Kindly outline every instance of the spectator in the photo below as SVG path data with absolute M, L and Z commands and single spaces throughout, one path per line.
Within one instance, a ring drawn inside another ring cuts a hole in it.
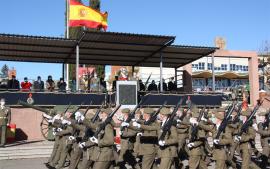
M 63 78 L 60 78 L 60 80 L 57 84 L 57 86 L 59 90 L 59 92 L 66 92 L 66 85 L 67 87 L 66 81 L 65 83 Z
M 52 92 L 53 90 L 54 92 L 55 86 L 55 82 L 53 80 L 51 75 L 49 75 L 47 80 L 46 83 L 46 89 Z
M 72 92 L 76 92 L 76 79 L 74 77 L 71 82 L 71 87 L 70 85 L 71 91 Z
M 162 79 L 163 83 L 163 91 L 167 91 L 168 87 L 167 89 L 167 85 L 164 79 Z M 160 90 L 160 82 L 159 85 L 158 89 Z
M 43 91 L 44 89 L 44 81 L 42 81 L 40 76 L 38 76 L 36 82 L 35 80 L 33 86 L 35 91 Z
M 12 75 L 12 79 L 8 81 L 8 83 L 7 88 L 10 89 L 14 89 L 19 90 L 20 88 L 19 82 L 20 81 L 16 80 L 16 76 L 14 75 Z
M 26 76 L 24 79 L 24 82 L 21 82 L 21 85 L 22 91 L 30 91 L 32 86 L 31 82 L 28 82 L 28 78 Z
M 174 77 L 170 78 L 170 80 L 168 84 L 168 91 L 176 91 L 177 88 L 175 82 L 174 81 Z
M 106 85 L 106 81 L 104 81 L 104 78 L 100 78 L 100 84 L 101 90 L 102 92 L 106 92 L 106 88 L 107 90 Z
M 156 85 L 154 80 L 153 79 L 151 83 L 148 87 L 148 91 L 157 91 L 158 90 L 157 85 Z
M 145 91 L 145 86 L 140 78 L 139 83 L 139 87 L 140 91 Z
M 112 91 L 116 91 L 116 81 L 118 81 L 118 76 L 115 76 L 115 80 L 113 82 L 112 87 Z

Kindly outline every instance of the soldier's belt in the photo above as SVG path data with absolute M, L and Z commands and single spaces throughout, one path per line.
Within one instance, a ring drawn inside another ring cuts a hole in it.
M 158 142 L 158 138 L 153 136 L 144 136 L 140 137 L 140 142 L 143 144 L 157 144 Z
M 6 119 L 8 117 L 0 117 L 0 119 Z

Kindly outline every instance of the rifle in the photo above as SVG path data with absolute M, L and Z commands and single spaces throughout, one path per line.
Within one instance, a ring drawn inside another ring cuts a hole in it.
M 140 103 L 136 105 L 136 106 L 133 110 L 128 116 L 128 117 L 125 121 L 126 123 L 130 123 L 130 122 L 135 116 L 136 110 L 140 107 L 142 103 L 142 98 L 140 102 Z M 120 130 L 121 131 L 122 131 L 127 127 L 122 127 L 121 125 Z
M 148 84 L 152 74 L 152 72 L 147 79 L 144 85 L 145 87 L 145 92 L 147 89 L 147 84 Z
M 191 136 L 190 143 L 195 141 L 197 139 L 198 127 L 197 125 L 192 125 L 191 128 L 192 126 Z M 204 114 L 205 108 L 205 107 L 200 111 L 199 116 L 197 122 L 198 120 L 198 124 L 200 122 Z
M 237 114 L 234 119 L 233 118 L 232 124 L 234 124 L 238 122 L 239 122 L 239 118 L 241 114 L 243 106 L 242 107 L 242 102 L 240 102 L 238 106 L 236 107 L 238 107 L 237 110 Z
M 261 125 L 263 125 L 263 129 L 265 129 L 269 126 L 270 118 L 270 112 L 268 112 L 268 114 L 266 116 L 265 122 Z
M 99 126 L 94 134 L 94 137 L 97 138 L 98 138 L 98 136 L 101 131 L 105 130 L 105 128 L 111 121 L 114 115 L 118 110 L 121 106 L 121 104 L 119 104 L 114 110 L 114 111 L 109 114 L 109 116 L 105 119 L 106 120 L 99 125 L 101 126 Z
M 84 116 L 86 116 L 87 113 L 91 107 L 92 103 L 92 100 L 89 105 L 83 115 Z
M 85 103 L 81 103 L 81 105 L 77 107 L 75 111 L 73 111 L 70 117 L 73 118 L 75 117 L 75 113 L 80 109 L 81 109 L 81 106 Z
M 176 116 L 176 113 L 181 106 L 184 99 L 182 98 L 177 104 L 173 111 L 171 115 L 169 116 L 168 117 L 161 129 L 161 134 L 158 140 L 161 141 L 159 140 L 164 140 L 166 135 L 170 130 L 173 124 L 175 116 Z
M 238 134 L 236 135 L 240 136 L 245 132 L 247 132 L 249 126 L 252 125 L 253 121 L 253 118 L 255 115 L 260 106 L 262 105 L 263 101 L 259 101 L 258 99 L 257 104 L 254 108 L 251 114 L 242 126 Z
M 149 120 L 144 123 L 145 125 L 149 125 L 155 121 L 156 121 L 157 117 L 160 112 L 160 111 L 167 103 L 167 101 L 164 101 L 163 105 L 161 105 L 159 109 L 151 116 Z
M 103 107 L 105 103 L 104 102 L 98 110 L 97 110 L 95 114 L 91 120 L 92 123 L 95 123 L 97 120 L 101 111 L 101 110 Z
M 65 114 L 71 106 L 71 101 L 65 110 L 63 114 Z
M 216 135 L 215 139 L 219 139 L 220 135 L 222 134 L 220 133 L 224 133 L 227 125 L 231 117 L 231 115 L 235 108 L 235 104 L 233 102 L 232 106 L 229 107 L 231 108 L 226 111 L 228 112 L 225 112 L 226 117 L 223 119 L 218 129 L 217 135 Z

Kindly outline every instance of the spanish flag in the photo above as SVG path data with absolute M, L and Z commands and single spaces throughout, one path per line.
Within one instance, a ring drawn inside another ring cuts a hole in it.
M 100 12 L 82 4 L 74 0 L 70 0 L 69 13 L 69 25 L 70 27 L 85 26 L 89 28 L 102 28 L 105 30 L 107 29 L 108 25 L 107 20 L 107 16 L 108 16 L 107 12 L 103 13 Z

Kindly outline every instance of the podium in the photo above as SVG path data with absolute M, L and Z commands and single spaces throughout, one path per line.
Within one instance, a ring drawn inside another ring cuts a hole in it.
M 133 108 L 137 105 L 138 99 L 138 82 L 136 81 L 117 81 L 116 86 L 116 104 L 122 104 L 121 108 Z

